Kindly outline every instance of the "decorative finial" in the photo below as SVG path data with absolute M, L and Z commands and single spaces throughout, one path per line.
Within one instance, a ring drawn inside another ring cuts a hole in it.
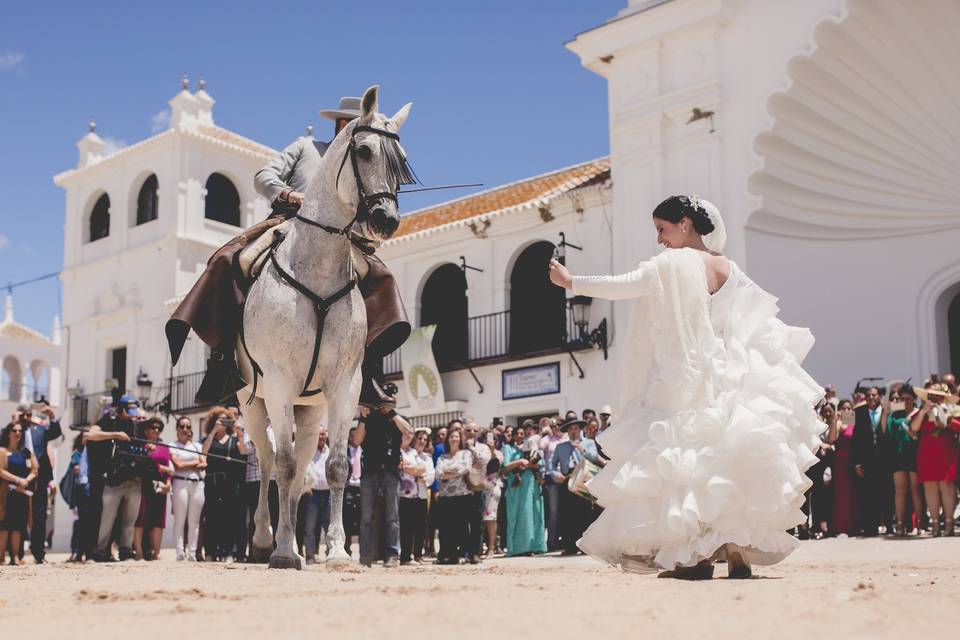
M 189 86 L 189 79 L 186 72 L 184 72 L 181 77 L 181 82 L 180 80 L 181 87 L 183 90 L 187 90 Z
M 201 75 L 198 80 L 198 85 L 200 91 L 205 90 L 206 82 L 203 76 Z
M 306 136 L 308 137 L 312 137 L 313 135 L 314 128 L 312 124 L 313 123 L 308 123 L 306 127 Z
M 91 117 L 87 123 L 88 127 L 88 132 L 91 133 L 95 132 L 96 128 L 96 124 L 95 120 Z

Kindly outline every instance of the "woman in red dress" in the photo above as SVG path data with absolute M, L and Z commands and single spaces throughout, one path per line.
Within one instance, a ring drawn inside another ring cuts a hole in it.
M 957 435 L 960 430 L 960 420 L 950 415 L 950 410 L 954 409 L 960 398 L 951 395 L 948 388 L 941 383 L 931 383 L 924 389 L 916 389 L 918 394 L 925 402 L 911 422 L 911 430 L 919 435 L 917 462 L 918 479 L 922 483 L 931 520 L 934 536 L 940 536 L 939 512 L 942 506 L 945 525 L 945 535 L 952 536 L 954 532 L 954 511 L 956 507 L 956 490 L 955 485 L 960 448 L 957 441 Z
M 854 427 L 853 421 L 849 420 L 850 424 L 844 424 L 841 418 L 854 408 L 850 400 L 842 400 L 839 404 L 833 421 L 828 423 L 830 427 L 826 442 L 835 446 L 834 460 L 832 468 L 833 504 L 831 524 L 831 530 L 834 535 L 844 534 L 848 535 L 855 530 L 855 524 L 857 520 L 857 510 L 854 496 L 853 473 L 850 459 L 852 438 Z

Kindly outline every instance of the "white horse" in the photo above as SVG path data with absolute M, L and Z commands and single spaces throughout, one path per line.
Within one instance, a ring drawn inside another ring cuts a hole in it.
M 350 238 L 376 244 L 393 235 L 399 223 L 396 193 L 408 170 L 396 134 L 408 116 L 411 104 L 404 105 L 391 119 L 377 112 L 379 87 L 373 86 L 363 94 L 361 117 L 348 124 L 331 143 L 307 191 L 298 216 L 287 224 L 286 236 L 250 290 L 245 305 L 238 359 L 245 380 L 259 379 L 237 394 L 243 406 L 246 429 L 255 444 L 262 477 L 258 507 L 255 516 L 254 559 L 275 568 L 302 568 L 303 559 L 297 552 L 295 538 L 296 513 L 306 468 L 316 449 L 319 426 L 326 420 L 331 448 L 325 472 L 332 496 L 327 548 L 327 566 L 349 563 L 342 520 L 343 492 L 348 477 L 347 436 L 358 405 L 367 322 L 364 301 L 354 282 L 365 274 L 366 265 Z M 273 550 L 268 505 L 268 480 L 275 469 L 280 499 L 279 525 Z M 265 432 L 268 418 L 275 432 L 276 450 L 272 448 Z M 258 364 L 263 376 L 253 372 Z

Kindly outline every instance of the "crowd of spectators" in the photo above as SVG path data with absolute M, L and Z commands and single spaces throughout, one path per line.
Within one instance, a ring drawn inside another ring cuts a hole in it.
M 933 375 L 920 387 L 907 382 L 892 382 L 885 386 L 858 387 L 850 399 L 840 399 L 833 388 L 826 389 L 826 402 L 819 410 L 826 427 L 818 454 L 819 461 L 807 472 L 813 484 L 808 496 L 807 510 L 810 515 L 810 525 L 799 529 L 798 536 L 818 538 L 830 536 L 905 536 L 929 533 L 935 536 L 954 536 L 954 517 L 957 505 L 958 434 L 960 430 L 960 410 L 955 375 Z
M 382 561 L 385 567 L 434 561 L 438 564 L 478 563 L 490 555 L 523 556 L 558 551 L 565 555 L 578 554 L 577 540 L 601 511 L 585 485 L 607 462 L 596 436 L 611 425 L 611 408 L 605 405 L 598 414 L 591 409 L 507 424 L 498 419 L 483 427 L 470 415 L 439 428 L 416 428 L 394 409 L 361 410 L 347 447 L 348 478 L 343 507 L 345 550 L 367 567 Z M 120 397 L 93 427 L 75 437 L 72 455 L 60 482 L 54 482 L 55 443 L 62 435 L 60 423 L 47 405 L 20 406 L 0 435 L 0 562 L 22 563 L 27 545 L 37 564 L 45 561 L 47 502 L 58 492 L 75 513 L 70 561 L 157 560 L 164 530 L 172 521 L 174 550 L 177 561 L 243 562 L 251 558 L 254 521 L 262 482 L 266 482 L 271 526 L 276 531 L 279 505 L 276 477 L 261 478 L 254 441 L 246 434 L 238 407 L 214 406 L 195 427 L 188 416 L 175 419 L 173 439 L 163 440 L 164 420 L 144 415 L 134 396 Z M 954 534 L 960 405 L 954 375 L 934 376 L 917 388 L 908 382 L 857 388 L 851 399 L 841 399 L 831 387 L 818 411 L 824 424 L 817 464 L 807 471 L 812 483 L 805 509 L 809 521 L 794 532 L 800 537 Z M 331 497 L 326 475 L 330 453 L 326 429 L 321 429 L 298 503 L 297 542 L 308 564 L 323 558 L 329 541 Z M 267 440 L 275 447 L 271 428 Z

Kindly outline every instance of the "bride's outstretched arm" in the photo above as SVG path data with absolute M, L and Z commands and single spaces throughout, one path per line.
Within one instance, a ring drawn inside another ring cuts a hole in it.
M 550 278 L 553 283 L 564 288 L 571 289 L 575 295 L 584 295 L 614 300 L 638 297 L 648 294 L 656 286 L 657 278 L 657 268 L 652 262 L 644 262 L 635 270 L 624 274 L 613 276 L 572 276 L 565 266 L 554 260 L 550 260 Z

